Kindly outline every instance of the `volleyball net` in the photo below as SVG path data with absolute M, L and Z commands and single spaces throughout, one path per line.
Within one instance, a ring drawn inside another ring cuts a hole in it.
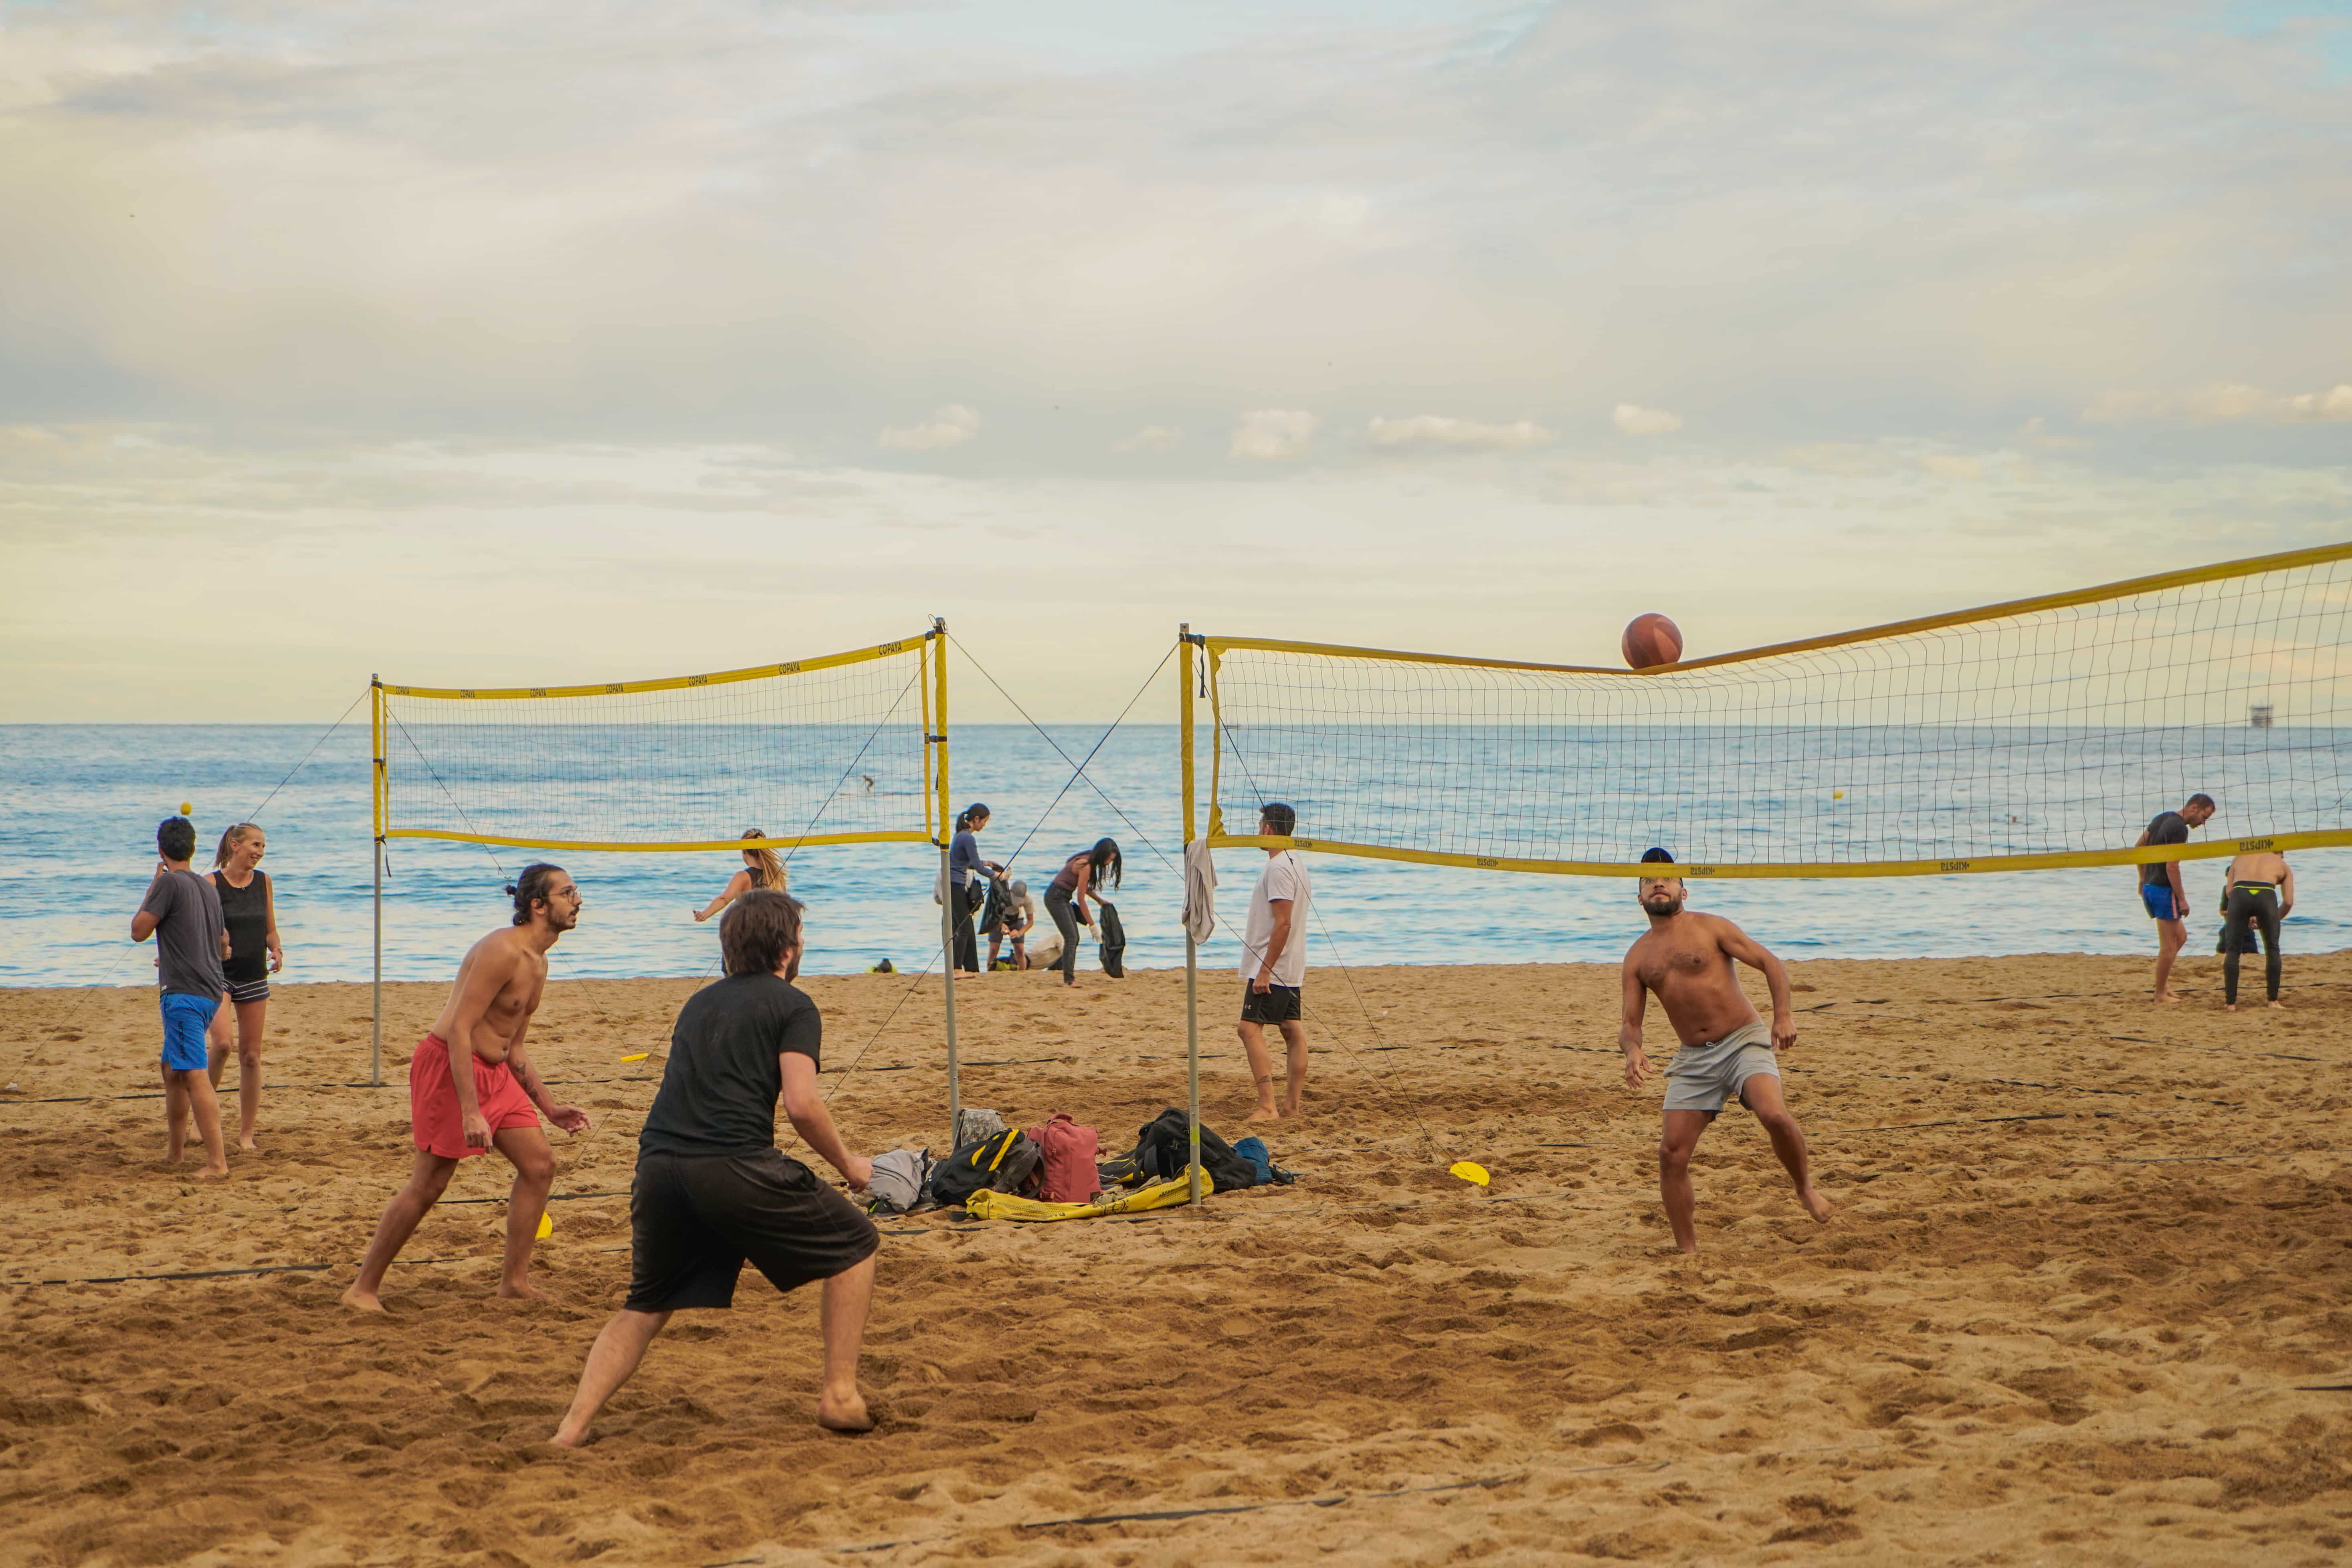
M 2351 543 L 2246 560 L 1634 671 L 1222 637 L 1190 637 L 1201 667 L 1187 676 L 1182 761 L 1187 833 L 1217 847 L 1289 845 L 1328 853 L 1539 873 L 1632 876 L 1648 847 L 1667 847 L 1688 876 L 1764 878 L 1922 875 L 2098 866 L 2346 843 L 2352 780 Z M 2198 792 L 2220 804 L 2209 833 L 2185 851 L 2129 848 L 2151 816 Z M 1258 806 L 1276 800 L 1298 809 L 1295 837 L 1258 837 Z
M 430 839 L 571 851 L 693 852 L 740 848 L 744 830 L 757 828 L 772 847 L 939 841 L 948 811 L 945 637 L 935 631 L 848 652 L 715 673 L 569 687 L 453 689 L 375 683 L 375 826 L 378 838 Z

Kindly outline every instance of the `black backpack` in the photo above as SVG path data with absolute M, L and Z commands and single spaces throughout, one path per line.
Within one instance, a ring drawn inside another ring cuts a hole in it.
M 1009 1129 L 959 1149 L 935 1166 L 926 1188 L 931 1200 L 945 1207 L 961 1207 L 973 1193 L 985 1189 L 1015 1194 L 1035 1170 L 1043 1155 L 1038 1145 L 1017 1130 Z
M 1151 1181 L 1166 1180 L 1183 1175 L 1189 1165 L 1189 1141 L 1186 1113 L 1171 1107 L 1139 1130 L 1139 1142 L 1132 1155 L 1141 1174 Z M 1215 1193 L 1244 1189 L 1258 1184 L 1255 1166 L 1204 1123 L 1200 1127 L 1201 1162 Z
M 1099 910 L 1099 956 L 1103 970 L 1112 978 L 1124 978 L 1123 955 L 1126 941 L 1122 924 L 1116 910 L 1108 901 L 1097 900 Z

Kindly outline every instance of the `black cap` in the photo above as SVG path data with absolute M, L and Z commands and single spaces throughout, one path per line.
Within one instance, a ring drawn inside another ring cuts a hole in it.
M 1644 852 L 1641 858 L 1641 863 L 1674 863 L 1674 858 L 1670 852 L 1661 847 L 1653 847 Z

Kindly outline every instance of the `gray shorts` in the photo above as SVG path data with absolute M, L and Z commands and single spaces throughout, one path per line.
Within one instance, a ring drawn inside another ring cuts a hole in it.
M 1738 1097 L 1748 1079 L 1759 1075 L 1779 1076 L 1769 1026 L 1760 1021 L 1739 1028 L 1717 1041 L 1681 1047 L 1668 1065 L 1664 1110 L 1719 1113 L 1727 1100 Z

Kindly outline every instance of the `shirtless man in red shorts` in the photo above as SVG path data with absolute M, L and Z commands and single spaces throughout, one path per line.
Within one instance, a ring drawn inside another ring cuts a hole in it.
M 384 1273 L 425 1215 L 438 1202 L 461 1160 L 496 1147 L 514 1166 L 499 1297 L 537 1300 L 541 1293 L 527 1281 L 530 1257 L 554 1175 L 555 1160 L 540 1125 L 539 1111 L 569 1133 L 588 1130 L 586 1112 L 552 1102 L 523 1048 L 527 1027 L 541 1001 L 547 973 L 546 952 L 576 923 L 583 900 L 572 879 L 560 867 L 533 863 L 507 889 L 514 900 L 513 923 L 479 940 L 463 959 L 450 1001 L 409 1062 L 413 1140 L 416 1151 L 409 1181 L 386 1209 L 354 1280 L 340 1299 L 353 1309 L 383 1311 L 379 1293 Z

